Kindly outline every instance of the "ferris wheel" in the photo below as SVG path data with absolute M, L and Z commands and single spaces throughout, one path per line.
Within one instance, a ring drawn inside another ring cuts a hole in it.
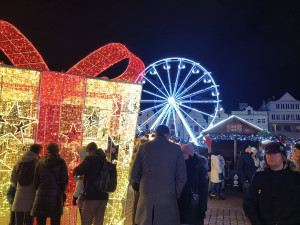
M 142 132 L 155 130 L 158 125 L 163 124 L 167 125 L 170 129 L 171 135 L 177 138 L 182 137 L 184 133 L 190 141 L 198 145 L 198 138 L 201 134 L 201 131 L 211 126 L 220 108 L 220 103 L 218 87 L 210 73 L 200 64 L 188 59 L 175 57 L 160 60 L 148 66 L 145 71 L 145 75 L 143 81 L 143 88 L 141 104 L 141 110 L 139 114 L 139 123 L 137 128 L 139 132 Z

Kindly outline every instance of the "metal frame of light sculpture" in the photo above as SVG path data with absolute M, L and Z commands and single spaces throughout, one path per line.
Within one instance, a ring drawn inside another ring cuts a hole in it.
M 192 121 L 197 124 L 200 128 L 204 129 L 204 127 L 192 118 L 187 112 L 191 111 L 211 118 L 211 122 L 209 126 L 213 123 L 219 109 L 220 103 L 218 87 L 211 75 L 203 66 L 189 59 L 173 57 L 160 60 L 148 66 L 145 71 L 142 99 L 140 103 L 143 103 L 141 115 L 150 111 L 157 111 L 145 121 L 142 122 L 138 127 L 139 132 L 144 132 L 147 123 L 150 131 L 155 129 L 160 124 L 165 124 L 169 126 L 171 120 L 176 121 L 176 116 L 181 120 L 184 127 L 191 138 L 192 142 L 198 145 L 197 137 L 191 129 L 188 121 Z M 199 107 L 201 104 L 212 105 L 212 109 L 210 112 L 206 112 Z M 174 72 L 171 68 L 175 65 L 176 67 L 176 73 L 172 78 L 171 73 Z M 174 123 L 176 137 L 178 137 L 178 130 L 175 122 Z M 211 93 L 210 97 L 208 97 L 207 93 Z M 189 106 L 193 103 L 194 107 Z
M 10 54 L 21 54 L 19 61 L 11 61 L 15 64 L 30 68 L 40 68 L 45 70 L 18 68 L 0 64 L 1 87 L 0 104 L 0 207 L 0 221 L 4 222 L 8 220 L 9 214 L 9 207 L 5 194 L 10 182 L 10 174 L 13 166 L 32 143 L 40 143 L 45 147 L 47 143 L 56 142 L 60 144 L 60 153 L 67 163 L 69 169 L 70 179 L 67 190 L 67 200 L 62 219 L 62 224 L 76 224 L 76 208 L 70 204 L 75 185 L 71 178 L 73 169 L 79 163 L 76 151 L 81 145 L 85 145 L 92 141 L 96 142 L 101 149 L 107 149 L 108 140 L 112 140 L 119 148 L 117 161 L 118 181 L 117 190 L 110 195 L 105 217 L 105 224 L 123 224 L 125 217 L 125 209 L 129 179 L 130 164 L 132 157 L 142 86 L 133 83 L 121 82 L 119 81 L 140 81 L 144 75 L 143 63 L 122 45 L 115 43 L 107 45 L 93 53 L 74 67 L 75 69 L 82 62 L 86 66 L 81 68 L 84 73 L 91 72 L 95 76 L 110 66 L 124 58 L 129 58 L 129 65 L 124 73 L 114 79 L 118 81 L 88 77 L 89 74 L 75 75 L 64 73 L 49 71 L 45 64 L 34 64 L 34 57 L 24 60 L 25 52 L 19 50 L 31 44 L 19 31 L 10 24 L 4 21 L 0 21 L 0 48 L 10 59 L 14 59 Z M 26 41 L 17 48 L 9 51 L 13 39 L 22 37 Z M 88 63 L 93 57 L 94 65 Z M 34 55 L 38 54 L 34 48 Z M 106 63 L 102 63 L 104 57 Z M 46 153 L 44 148 L 42 154 Z

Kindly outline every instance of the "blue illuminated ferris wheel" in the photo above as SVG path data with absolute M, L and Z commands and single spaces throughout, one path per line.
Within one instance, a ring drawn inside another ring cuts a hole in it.
M 143 82 L 143 90 L 142 95 L 140 117 L 144 118 L 142 122 L 138 125 L 138 131 L 141 132 L 155 130 L 158 125 L 163 124 L 174 130 L 173 134 L 176 138 L 180 136 L 180 131 L 185 132 L 188 136 L 190 141 L 198 145 L 198 138 L 202 130 L 212 125 L 215 118 L 220 107 L 220 103 L 218 87 L 210 73 L 200 64 L 188 59 L 175 57 L 160 60 L 150 65 L 146 68 Z M 195 129 L 196 126 L 201 130 Z M 206 121 L 205 126 L 203 121 Z

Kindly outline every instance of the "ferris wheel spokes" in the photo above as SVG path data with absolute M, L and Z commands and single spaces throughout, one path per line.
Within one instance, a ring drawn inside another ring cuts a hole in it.
M 156 103 L 161 102 L 165 102 L 165 100 L 141 100 L 141 103 L 154 103 L 152 102 Z
M 193 143 L 198 144 L 198 143 L 193 133 L 190 128 L 190 127 L 184 117 L 181 113 L 177 105 L 174 105 L 174 108 L 176 112 L 179 116 L 185 128 L 188 132 L 191 138 Z
M 185 84 L 192 73 L 193 69 L 195 65 L 193 65 L 189 72 L 182 83 L 181 84 L 179 88 L 176 92 L 174 91 L 175 94 L 173 95 L 176 96 L 178 94 Z
M 166 126 L 169 126 L 170 119 L 171 115 L 171 111 L 173 111 L 169 109 L 168 111 L 168 115 L 166 123 Z
M 170 111 L 171 107 L 170 106 L 168 110 L 164 115 L 164 116 L 162 120 L 162 124 L 167 124 L 165 123 L 163 122 L 165 121 L 168 116 L 169 118 L 170 113 L 171 109 Z M 166 122 L 167 122 L 167 121 L 166 120 Z
M 138 128 L 141 132 L 142 127 L 147 123 L 154 119 L 154 117 L 155 119 L 157 115 L 162 111 L 163 111 L 164 107 L 163 107 L 160 109 L 155 113 L 151 116 L 144 122 L 140 125 L 139 124 Z
M 178 132 L 176 122 L 176 117 L 174 108 L 173 106 L 172 111 L 174 124 L 175 132 L 175 136 L 178 137 Z
M 221 101 L 217 100 L 182 100 L 184 101 L 180 101 L 180 103 L 218 103 Z
M 197 91 L 187 95 L 183 96 L 180 94 L 177 98 L 176 96 L 176 100 L 178 100 L 188 98 L 198 94 L 204 93 L 216 87 L 213 85 L 211 86 L 206 88 L 202 90 Z
M 160 98 L 165 100 L 168 99 L 161 96 L 146 90 L 144 90 L 142 91 L 149 94 Z
M 164 83 L 161 78 L 158 72 L 154 66 L 153 67 L 155 71 L 155 73 L 158 77 L 166 92 L 169 98 L 170 94 L 167 90 L 167 88 L 166 88 Z
M 161 88 L 158 88 L 155 84 L 154 85 L 152 81 L 151 83 L 151 80 L 146 77 L 143 78 L 147 81 L 160 92 L 167 98 L 169 97 L 164 93 L 164 92 L 159 89 Z
M 186 108 L 187 108 L 191 110 L 202 114 L 210 117 L 215 117 L 213 115 L 209 114 L 194 108 L 192 108 L 183 104 L 179 105 Z
M 141 114 L 142 114 L 149 111 L 162 107 L 167 104 L 166 102 L 161 104 L 160 104 L 146 109 L 139 112 Z
M 163 117 L 170 105 L 166 105 L 165 107 L 164 105 L 163 111 L 159 116 L 151 127 L 150 130 L 154 130 L 152 129 L 156 128 L 156 126 L 161 119 Z
M 178 68 L 176 78 L 175 84 L 174 88 L 173 93 L 176 93 L 177 86 L 181 71 L 181 67 L 179 65 Z M 181 61 L 180 62 L 181 64 Z
M 186 112 L 179 107 L 180 110 L 186 115 L 194 122 L 203 129 L 206 129 L 204 127 L 195 120 Z
M 180 97 L 181 96 L 187 92 L 202 80 L 205 76 L 206 75 L 203 75 L 199 78 L 189 86 L 182 91 L 184 92 L 182 92 L 175 97 Z
M 169 88 L 170 92 L 170 96 L 172 96 L 171 82 L 170 73 L 170 66 L 167 60 L 166 60 L 165 64 L 167 65 L 163 67 L 167 70 L 168 79 L 169 85 L 170 83 Z

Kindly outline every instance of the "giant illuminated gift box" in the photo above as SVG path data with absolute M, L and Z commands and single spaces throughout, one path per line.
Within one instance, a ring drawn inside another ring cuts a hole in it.
M 118 184 L 117 189 L 110 197 L 105 216 L 105 224 L 124 224 L 125 216 L 125 210 L 130 166 L 134 142 L 142 86 L 138 82 L 143 78 L 144 65 L 138 58 L 131 53 L 122 45 L 114 43 L 103 47 L 94 52 L 78 63 L 66 73 L 53 72 L 49 70 L 42 58 L 31 44 L 15 27 L 4 21 L 0 21 L 0 48 L 12 62 L 15 66 L 0 65 L 1 86 L 0 101 L 0 223 L 8 224 L 9 212 L 9 205 L 6 199 L 6 191 L 10 183 L 10 175 L 15 162 L 19 159 L 32 143 L 40 143 L 44 146 L 51 142 L 59 143 L 61 156 L 66 160 L 69 170 L 70 180 L 67 191 L 67 201 L 62 220 L 62 224 L 76 224 L 76 207 L 71 205 L 71 200 L 75 186 L 72 176 L 72 169 L 79 163 L 77 152 L 79 147 L 93 141 L 97 143 L 100 148 L 108 149 L 108 140 L 118 147 L 118 154 L 116 159 L 118 176 Z M 100 79 L 87 76 L 96 76 L 107 68 L 125 58 L 129 58 L 129 64 L 125 72 L 114 80 Z

